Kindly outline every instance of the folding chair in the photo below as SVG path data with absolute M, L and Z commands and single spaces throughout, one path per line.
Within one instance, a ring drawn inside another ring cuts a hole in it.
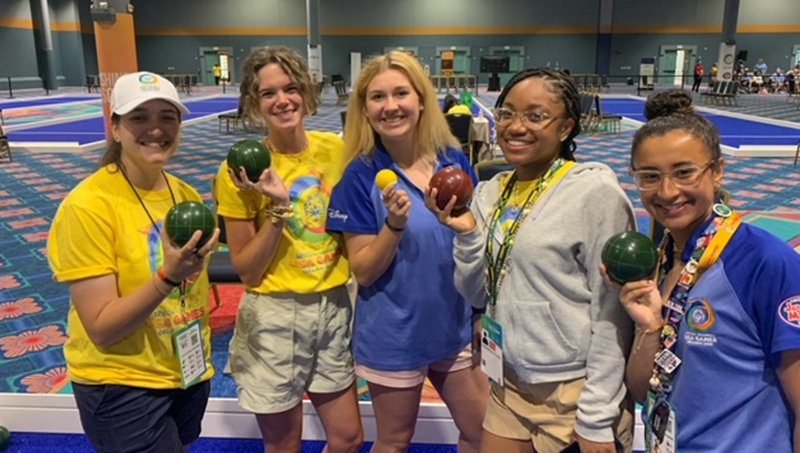
M 470 129 L 472 122 L 472 116 L 467 114 L 447 114 L 445 116 L 451 131 L 461 145 L 463 151 L 468 157 L 471 163 L 473 162 L 472 149 L 470 141 Z
M 0 159 L 4 159 L 7 158 L 9 163 L 13 161 L 12 157 L 11 150 L 7 136 L 5 135 L 1 123 L 0 126 Z
M 501 172 L 510 171 L 514 169 L 513 165 L 504 159 L 497 159 L 477 163 L 473 167 L 479 182 L 491 180 L 496 175 Z

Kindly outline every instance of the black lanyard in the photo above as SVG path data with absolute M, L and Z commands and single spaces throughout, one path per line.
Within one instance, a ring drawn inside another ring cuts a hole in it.
M 124 170 L 120 165 L 118 168 L 123 175 L 139 202 L 155 229 L 160 235 L 161 231 L 151 214 L 147 208 L 146 205 Z M 181 310 L 185 309 L 185 282 L 181 281 L 178 287 L 181 301 Z M 168 179 L 163 170 L 160 172 L 163 177 L 169 190 L 174 207 L 177 204 L 175 196 Z

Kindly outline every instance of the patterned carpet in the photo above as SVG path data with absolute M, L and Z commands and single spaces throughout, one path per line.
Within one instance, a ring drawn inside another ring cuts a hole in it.
M 65 327 L 68 299 L 66 286 L 54 284 L 46 261 L 44 249 L 50 224 L 60 201 L 81 180 L 93 172 L 99 156 L 96 152 L 82 155 L 54 154 L 15 154 L 13 163 L 0 163 L 0 392 L 41 393 L 70 392 L 66 381 L 62 346 L 66 340 Z M 790 159 L 727 159 L 725 186 L 733 195 L 731 204 L 744 213 L 746 221 L 769 230 L 800 250 L 800 170 L 793 168 Z M 254 138 L 253 134 L 219 134 L 216 120 L 185 127 L 181 149 L 167 169 L 196 188 L 210 205 L 210 181 L 232 143 L 245 138 Z M 585 135 L 578 138 L 578 160 L 597 160 L 610 165 L 617 174 L 624 189 L 641 214 L 640 225 L 647 225 L 647 220 L 627 172 L 631 132 L 616 134 Z M 336 105 L 330 94 L 318 115 L 308 119 L 308 129 L 341 131 L 339 112 L 345 108 Z M 214 342 L 214 362 L 219 367 L 225 364 L 228 334 L 222 329 Z M 232 396 L 232 381 L 219 373 L 212 385 L 214 396 Z M 492 95 L 481 94 L 479 100 L 487 107 L 493 106 Z M 435 394 L 426 393 L 426 398 L 435 398 Z

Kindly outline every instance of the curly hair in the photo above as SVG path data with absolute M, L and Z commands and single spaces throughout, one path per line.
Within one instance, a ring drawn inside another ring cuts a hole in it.
M 695 137 L 703 143 L 714 161 L 718 161 L 721 156 L 720 139 L 719 133 L 714 125 L 707 119 L 697 114 L 692 106 L 692 97 L 684 91 L 679 89 L 671 89 L 658 93 L 654 93 L 649 96 L 643 113 L 648 122 L 638 130 L 634 136 L 631 154 L 631 167 L 633 167 L 633 160 L 642 143 L 650 137 L 665 135 L 673 131 L 680 130 Z
M 318 100 L 315 93 L 315 85 L 309 74 L 307 62 L 293 49 L 283 46 L 270 46 L 253 51 L 246 59 L 243 65 L 243 73 L 240 88 L 240 95 L 245 113 L 254 123 L 263 126 L 265 122 L 260 112 L 259 83 L 258 73 L 261 69 L 270 64 L 277 64 L 287 74 L 291 81 L 297 85 L 304 103 L 304 114 L 309 115 L 316 110 Z

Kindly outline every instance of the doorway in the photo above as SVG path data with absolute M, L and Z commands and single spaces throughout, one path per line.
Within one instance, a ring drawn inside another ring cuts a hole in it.
M 661 46 L 659 62 L 659 78 L 656 84 L 663 85 L 681 86 L 687 83 L 692 84 L 693 68 L 695 64 L 697 51 L 696 46 L 672 45 Z
M 504 46 L 502 47 L 490 47 L 490 55 L 500 55 L 509 57 L 509 73 L 499 73 L 500 85 L 505 86 L 512 76 L 526 67 L 524 63 L 525 57 L 525 48 L 522 46 Z

